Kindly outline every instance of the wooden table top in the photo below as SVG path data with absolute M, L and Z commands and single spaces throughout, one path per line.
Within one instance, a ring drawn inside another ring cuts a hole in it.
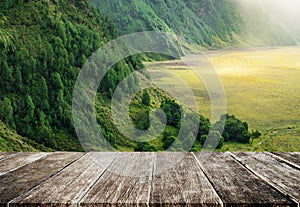
M 91 152 L 87 153 L 64 152 L 44 153 L 0 153 L 0 207 L 15 206 L 73 206 L 244 206 L 299 206 L 300 200 L 300 153 L 193 153 L 175 153 L 170 152 L 156 153 Z

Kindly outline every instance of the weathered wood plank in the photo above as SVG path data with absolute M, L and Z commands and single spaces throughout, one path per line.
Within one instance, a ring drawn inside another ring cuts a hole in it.
M 18 152 L 1 152 L 0 155 L 0 161 L 4 159 L 6 159 L 14 156 L 18 154 Z
M 116 157 L 118 153 L 89 153 L 79 159 L 45 182 L 35 188 L 29 192 L 19 197 L 12 202 L 10 202 L 10 207 L 18 207 L 32 206 L 32 204 L 42 207 L 53 206 L 66 206 L 75 205 L 83 197 L 102 174 L 105 170 L 112 162 Z
M 300 166 L 300 152 L 294 152 L 278 153 L 274 152 L 271 154 L 274 154 L 284 159 L 297 165 Z
M 9 157 L 0 161 L 0 176 L 4 174 L 17 169 L 20 167 L 33 162 L 47 155 L 47 153 L 32 153 L 26 152 L 28 153 L 19 153 L 15 156 Z
M 80 206 L 147 206 L 149 198 L 151 185 L 152 172 L 152 168 L 154 160 L 154 153 L 122 153 L 113 163 L 107 170 L 100 178 L 97 182 L 87 194 L 80 202 Z
M 38 154 L 30 153 L 20 153 L 24 156 L 15 155 L 15 157 L 6 158 L 0 161 L 0 168 L 13 170 L 0 175 L 0 207 L 8 205 L 16 207 L 43 206 L 74 206 L 78 203 L 82 206 L 223 206 L 295 206 L 293 202 L 284 195 L 285 193 L 299 201 L 299 183 L 300 171 L 296 168 L 272 155 L 263 153 L 195 153 L 195 157 L 190 153 L 119 153 L 121 157 L 115 158 L 117 153 L 88 153 L 82 157 L 83 153 L 59 153 L 47 154 L 43 157 L 38 158 Z M 276 156 L 286 156 L 276 153 Z M 288 153 L 286 160 L 290 157 Z M 99 161 L 94 163 L 94 159 Z M 2 163 L 7 163 L 8 167 Z
M 182 160 L 177 160 L 182 158 L 182 154 L 176 153 L 156 153 L 156 161 L 153 179 L 150 206 L 222 206 L 222 202 L 212 186 L 202 171 L 193 154 L 187 153 L 184 155 Z
M 251 169 L 263 177 L 269 182 L 275 185 L 278 189 L 296 199 L 299 204 L 300 200 L 300 171 L 289 165 L 283 162 L 279 162 L 278 160 L 271 156 L 265 153 L 233 153 L 241 162 L 245 164 Z
M 10 201 L 31 189 L 55 174 L 74 161 L 83 155 L 83 153 L 65 153 L 59 152 L 61 153 L 56 153 L 50 154 L 36 161 L 21 167 L 16 170 L 12 171 L 0 176 L 0 206 L 3 207 Z
M 244 167 L 238 162 L 228 153 L 195 153 L 206 175 L 214 187 L 224 203 L 225 206 L 293 206 L 292 202 L 285 198 L 285 196 L 257 177 Z

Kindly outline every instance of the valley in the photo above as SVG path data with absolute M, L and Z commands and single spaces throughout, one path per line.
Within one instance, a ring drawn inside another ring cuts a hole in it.
M 146 67 L 156 81 L 167 84 L 174 88 L 180 93 L 181 88 L 178 84 L 178 77 L 182 78 L 192 89 L 198 101 L 200 113 L 211 119 L 211 105 L 208 93 L 203 83 L 196 73 L 197 70 L 202 70 L 206 67 L 214 68 L 223 82 L 226 97 L 227 107 L 227 113 L 235 115 L 248 123 L 250 129 L 259 129 L 264 134 L 258 139 L 254 139 L 253 143 L 242 145 L 235 143 L 225 143 L 222 150 L 247 150 L 292 151 L 300 151 L 300 139 L 299 135 L 300 127 L 300 123 L 299 119 L 300 115 L 300 88 L 299 84 L 300 74 L 300 47 L 275 47 L 273 48 L 237 49 L 229 50 L 205 51 L 206 57 L 200 54 L 199 57 L 203 59 L 204 64 L 202 66 L 191 68 L 180 61 L 155 62 L 146 64 Z M 188 62 L 185 58 L 183 57 L 184 62 Z M 182 104 L 187 105 L 188 101 Z
M 107 146 L 96 146 L 93 138 L 88 146 L 83 146 L 76 130 L 73 114 L 73 97 L 75 83 L 86 62 L 93 72 L 98 67 L 97 61 L 90 61 L 89 57 L 100 48 L 119 37 L 133 33 L 149 31 L 164 32 L 181 38 L 174 45 L 165 40 L 160 47 L 170 49 L 175 47 L 180 57 L 187 49 L 187 55 L 176 61 L 171 57 L 154 53 L 143 53 L 127 57 L 115 64 L 103 78 L 99 86 L 93 107 L 87 107 L 83 104 L 84 111 L 95 113 L 100 132 L 108 143 L 118 151 L 164 151 L 171 147 L 171 151 L 201 151 L 209 137 L 208 130 L 213 127 L 213 140 L 218 139 L 218 151 L 299 151 L 299 136 L 300 132 L 299 107 L 300 48 L 294 45 L 298 45 L 300 30 L 296 25 L 299 11 L 291 9 L 294 3 L 285 8 L 279 3 L 243 1 L 207 0 L 135 0 L 129 1 L 121 0 L 101 1 L 93 0 L 73 1 L 67 0 L 63 1 L 37 0 L 30 1 L 6 0 L 0 3 L 0 151 L 105 151 Z M 166 115 L 166 126 L 160 135 L 151 137 L 150 141 L 141 142 L 131 139 L 134 135 L 126 136 L 120 132 L 115 122 L 121 115 L 114 119 L 111 110 L 111 101 L 120 82 L 125 82 L 124 87 L 116 93 L 120 100 L 139 90 L 144 82 L 147 86 L 151 81 L 158 85 L 138 92 L 131 101 L 129 109 L 129 118 L 125 123 L 142 131 L 151 128 L 150 111 L 162 108 Z M 227 112 L 217 107 L 215 111 L 228 113 L 224 131 L 219 130 L 219 117 L 211 114 L 211 95 L 225 104 L 224 98 L 217 93 L 208 94 L 205 84 L 197 74 L 205 70 L 213 72 L 216 79 L 206 79 L 209 88 L 215 88 L 216 80 L 223 81 L 218 90 L 222 92 L 223 85 L 227 103 Z M 88 81 L 91 85 L 85 86 L 80 93 L 82 97 L 89 94 L 89 89 L 94 83 Z M 183 125 L 186 129 L 184 139 L 176 139 Z M 190 126 L 199 120 L 202 122 L 197 132 Z M 88 121 L 89 116 L 83 113 L 79 125 Z M 116 55 L 108 53 L 103 58 L 105 62 Z M 199 64 L 192 69 L 182 62 Z M 89 139 L 91 129 L 82 127 Z M 195 94 L 187 93 L 186 82 Z M 289 12 L 289 17 L 280 18 L 285 12 Z M 186 117 L 190 120 L 186 123 L 179 120 Z M 196 135 L 196 142 L 192 143 L 192 134 Z M 200 56 L 194 52 L 200 49 L 202 51 Z M 198 108 L 194 109 L 193 97 Z M 176 94 L 168 93 L 168 87 Z M 209 148 L 215 149 L 210 142 Z

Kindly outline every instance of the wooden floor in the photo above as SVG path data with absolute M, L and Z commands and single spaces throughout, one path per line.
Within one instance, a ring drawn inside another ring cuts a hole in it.
M 300 153 L 168 153 L 76 153 L 66 152 L 44 153 L 0 153 L 0 207 L 7 206 L 73 206 L 244 206 L 299 206 L 300 198 Z

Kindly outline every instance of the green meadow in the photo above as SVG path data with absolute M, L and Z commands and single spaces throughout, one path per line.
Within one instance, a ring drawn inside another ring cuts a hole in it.
M 194 55 L 190 58 L 200 59 L 201 64 L 192 68 L 184 63 L 194 60 L 188 60 L 189 56 L 182 60 L 162 62 L 157 62 L 147 63 L 146 66 L 152 77 L 154 83 L 164 84 L 169 86 L 179 94 L 184 95 L 183 87 L 180 83 L 179 79 L 183 80 L 193 91 L 196 96 L 200 113 L 211 118 L 211 104 L 207 90 L 197 72 L 201 70 L 215 70 L 220 78 L 222 82 L 226 96 L 227 108 L 227 112 L 236 116 L 240 119 L 249 123 L 249 127 L 253 130 L 257 129 L 263 133 L 260 138 L 252 140 L 251 144 L 225 143 L 221 150 L 225 151 L 229 150 L 236 151 L 300 151 L 300 75 L 300 47 L 281 47 L 279 48 L 258 48 L 238 50 L 239 49 L 216 51 L 206 51 L 205 54 L 198 57 Z M 188 99 L 181 104 L 188 108 L 190 108 Z

